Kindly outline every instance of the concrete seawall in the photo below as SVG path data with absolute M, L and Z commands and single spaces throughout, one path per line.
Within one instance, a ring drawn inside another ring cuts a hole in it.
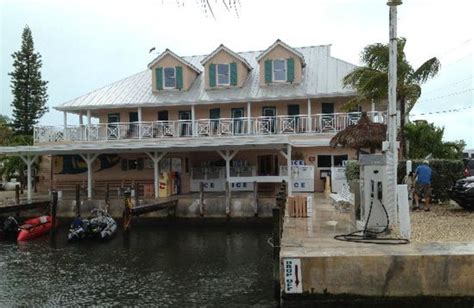
M 227 218 L 226 211 L 225 200 L 225 196 L 214 196 L 206 198 L 204 202 L 203 212 L 203 216 L 200 215 L 199 197 L 191 196 L 180 196 L 176 210 L 176 217 L 181 218 Z M 231 199 L 230 212 L 230 218 L 255 218 L 255 200 L 250 196 L 239 196 Z M 266 197 L 258 199 L 257 217 L 264 218 L 270 218 L 272 215 L 272 207 L 275 206 L 275 198 Z M 60 200 L 58 206 L 58 210 L 57 214 L 58 218 L 71 218 L 75 217 L 76 209 L 75 200 Z M 81 206 L 81 215 L 87 216 L 93 208 L 99 207 L 104 209 L 105 203 L 103 200 L 83 200 Z M 110 201 L 109 213 L 115 218 L 122 218 L 123 209 L 124 209 L 123 200 L 119 199 L 115 199 Z M 168 216 L 167 210 L 162 210 L 156 212 L 140 215 L 140 217 L 149 218 L 163 218 Z M 155 200 L 140 200 L 140 205 L 152 204 Z

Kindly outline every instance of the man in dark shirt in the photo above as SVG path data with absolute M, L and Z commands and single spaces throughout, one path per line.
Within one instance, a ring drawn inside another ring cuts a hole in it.
M 426 160 L 424 160 L 422 165 L 418 166 L 415 172 L 416 177 L 415 192 L 415 205 L 416 203 L 415 209 L 420 209 L 419 204 L 419 200 L 420 196 L 424 196 L 424 211 L 430 211 L 431 188 L 432 172 L 431 168 L 429 166 L 429 162 Z

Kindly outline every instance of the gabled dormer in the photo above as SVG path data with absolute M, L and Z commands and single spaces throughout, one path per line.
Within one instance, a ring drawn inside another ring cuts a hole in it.
M 148 67 L 152 72 L 152 88 L 153 92 L 156 92 L 164 90 L 188 90 L 193 82 L 201 72 L 200 70 L 193 65 L 177 55 L 168 49 L 167 49 L 162 53 L 149 64 Z
M 256 59 L 258 61 L 260 70 L 260 85 L 265 85 L 287 83 L 287 84 L 300 83 L 302 79 L 302 73 L 305 62 L 303 55 L 295 49 L 278 39 L 277 41 L 259 55 Z
M 219 47 L 201 61 L 201 63 L 205 69 L 205 79 L 206 89 L 220 88 L 224 87 L 242 87 L 247 77 L 249 72 L 252 68 L 245 58 L 234 52 L 228 48 L 221 44 Z

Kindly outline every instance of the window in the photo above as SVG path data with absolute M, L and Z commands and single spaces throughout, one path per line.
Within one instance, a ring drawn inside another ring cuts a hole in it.
M 217 75 L 217 85 L 230 85 L 230 76 L 229 72 L 230 72 L 229 64 L 218 64 L 216 65 Z
M 273 76 L 272 80 L 276 82 L 286 82 L 287 80 L 287 65 L 286 60 L 282 59 L 276 59 L 278 60 L 273 60 Z
M 317 163 L 318 168 L 330 168 L 332 165 L 332 161 L 331 163 L 332 158 L 331 155 L 318 155 L 318 165 Z
M 167 67 L 163 69 L 164 78 L 164 88 L 166 89 L 175 88 L 176 86 L 176 72 L 174 67 Z

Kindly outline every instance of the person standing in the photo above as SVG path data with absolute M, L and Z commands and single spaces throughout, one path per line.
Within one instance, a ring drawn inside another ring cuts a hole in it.
M 415 172 L 416 179 L 415 188 L 415 209 L 421 209 L 419 205 L 419 199 L 422 195 L 424 198 L 424 211 L 430 211 L 431 188 L 432 174 L 432 170 L 429 166 L 428 160 L 424 160 L 422 165 L 418 166 Z

